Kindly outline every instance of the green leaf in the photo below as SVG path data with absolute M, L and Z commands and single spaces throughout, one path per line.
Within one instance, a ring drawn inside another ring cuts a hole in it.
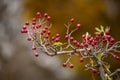
M 105 74 L 105 80 L 112 80 L 108 74 Z
M 97 56 L 99 60 L 100 61 L 102 57 L 102 54 L 99 52 L 97 55 Z
M 94 62 L 90 57 L 90 60 L 91 66 L 94 66 Z
M 101 32 L 104 32 L 104 28 L 101 24 L 100 29 L 101 27 Z
M 112 72 L 108 69 L 110 69 L 110 64 L 106 64 L 105 67 L 107 71 Z
M 99 32 L 101 32 L 101 30 L 97 27 L 95 27 L 95 30 Z
M 52 45 L 55 46 L 61 46 L 62 44 L 62 42 L 56 42 Z
M 106 32 L 110 31 L 110 27 L 106 27 L 105 29 L 105 33 Z

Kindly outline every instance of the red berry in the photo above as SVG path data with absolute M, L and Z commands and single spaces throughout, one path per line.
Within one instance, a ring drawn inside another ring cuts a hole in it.
M 97 70 L 95 70 L 91 71 L 95 74 L 97 74 Z
M 88 47 L 88 43 L 84 43 L 84 46 L 87 47 Z
M 24 24 L 23 29 L 26 29 L 28 27 L 25 25 Z
M 22 28 L 21 33 L 24 33 L 24 29 L 23 30 Z
M 36 18 L 34 18 L 33 17 L 32 22 L 36 22 Z
M 29 24 L 28 20 L 25 24 L 25 25 L 29 25 Z
M 75 44 L 79 47 L 80 47 L 80 43 L 78 42 Z
M 106 35 L 110 35 L 110 32 L 108 31 L 107 30 Z
M 61 39 L 58 37 L 56 39 L 55 37 L 55 42 L 57 42 Z
M 104 34 L 104 32 L 101 32 L 100 35 L 103 36 Z
M 37 53 L 38 52 L 34 53 L 35 57 L 38 57 L 40 55 Z
M 47 20 L 50 21 L 51 19 L 51 17 L 49 16 L 47 16 Z
M 84 47 L 84 44 L 82 43 L 79 44 L 81 45 L 79 46 Z
M 103 39 L 102 42 L 105 43 L 107 42 L 107 39 Z
M 41 27 L 41 24 L 38 24 L 36 27 L 37 29 Z
M 85 60 L 82 58 L 80 58 L 80 62 L 83 62 Z
M 111 37 L 110 40 L 111 43 L 114 43 L 115 42 L 114 38 Z
M 111 36 L 109 35 L 107 35 L 107 39 L 110 40 Z
M 74 18 L 71 18 L 70 21 L 72 23 L 75 21 Z
M 63 63 L 63 67 L 66 67 L 67 65 L 67 63 Z
M 82 37 L 84 40 L 86 36 L 83 34 Z
M 24 33 L 27 33 L 28 31 L 29 30 L 24 30 Z
M 90 53 L 91 51 L 91 49 L 89 48 L 87 48 L 87 52 Z
M 116 58 L 115 56 L 116 60 L 120 60 L 120 57 L 116 56 Z
M 70 68 L 74 68 L 74 65 L 72 64 L 70 64 Z
M 42 28 L 42 32 L 45 33 L 46 31 L 45 27 L 43 30 Z
M 56 37 L 60 37 L 60 34 L 56 34 Z
M 35 48 L 33 45 L 32 50 L 36 50 L 36 46 Z
M 38 18 L 41 18 L 41 16 L 40 12 L 37 12 L 36 14 Z
M 35 25 L 36 25 L 36 21 L 33 21 L 32 24 Z
M 48 39 L 49 37 L 48 33 L 45 37 L 46 38 Z
M 68 39 L 69 36 L 67 35 L 66 34 L 65 39 Z
M 91 35 L 88 35 L 87 39 L 89 40 L 91 37 Z
M 48 17 L 48 14 L 46 13 L 44 13 L 44 17 Z
M 78 25 L 75 27 L 79 29 L 81 25 L 80 24 L 76 24 Z
M 114 52 L 114 54 L 117 54 L 118 53 L 115 49 Z
M 48 26 L 45 26 L 46 31 L 48 28 Z
M 91 43 L 93 41 L 93 37 L 92 36 L 89 40 Z
M 27 40 L 30 41 L 33 39 L 30 37 L 28 37 Z
M 70 37 L 70 40 L 73 41 L 74 39 L 74 37 Z
M 54 35 L 52 38 L 52 41 L 56 40 L 55 39 Z
M 51 31 L 48 31 L 47 34 L 50 35 L 51 33 Z
M 35 29 L 35 25 L 32 25 L 31 28 L 34 29 Z
M 77 40 L 73 40 L 73 42 L 76 46 L 77 43 Z

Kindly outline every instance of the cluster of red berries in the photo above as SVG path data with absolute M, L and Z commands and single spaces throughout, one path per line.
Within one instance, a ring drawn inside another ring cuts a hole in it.
M 33 18 L 32 20 L 32 24 L 30 25 L 31 24 L 27 21 L 23 27 L 21 31 L 21 33 L 27 33 L 28 35 L 27 41 L 28 40 L 29 41 L 33 40 L 33 42 L 32 50 L 34 51 L 34 55 L 37 57 L 40 55 L 36 52 L 37 48 L 35 47 L 33 38 L 34 36 L 34 34 L 41 34 L 44 38 L 48 39 L 50 37 L 51 31 L 49 31 L 49 27 L 47 26 L 41 27 L 43 26 L 42 23 L 45 23 L 41 21 L 50 21 L 51 19 L 51 17 L 46 13 L 44 13 L 43 17 L 44 15 L 43 19 L 40 12 L 37 12 L 36 14 L 37 18 Z
M 116 60 L 120 60 L 120 56 L 119 58 L 118 53 L 115 49 L 113 52 L 113 56 Z
M 53 43 L 56 42 L 60 41 L 60 34 L 57 33 L 56 35 L 52 37 L 52 41 Z
M 74 68 L 74 64 L 72 64 L 70 63 L 69 67 L 72 68 Z M 67 67 L 67 63 L 63 63 L 63 67 Z

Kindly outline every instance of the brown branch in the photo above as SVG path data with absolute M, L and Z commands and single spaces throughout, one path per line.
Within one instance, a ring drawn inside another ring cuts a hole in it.
M 110 74 L 110 78 L 111 77 L 115 75 L 119 72 L 120 72 L 120 69 L 117 69 L 117 70 Z

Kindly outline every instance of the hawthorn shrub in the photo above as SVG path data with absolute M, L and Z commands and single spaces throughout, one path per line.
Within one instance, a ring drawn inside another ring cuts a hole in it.
M 82 40 L 81 42 L 76 40 L 72 35 L 72 33 L 81 28 L 81 26 L 78 22 L 73 30 L 70 30 L 70 26 L 75 22 L 74 18 L 71 18 L 69 22 L 66 24 L 64 24 L 66 28 L 65 42 L 61 42 L 60 39 L 60 34 L 56 33 L 56 35 L 52 36 L 51 37 L 51 32 L 50 30 L 52 26 L 53 25 L 48 22 L 51 20 L 51 17 L 46 13 L 42 16 L 40 12 L 37 12 L 36 14 L 37 18 L 33 18 L 32 21 L 33 22 L 28 22 L 28 20 L 22 28 L 21 33 L 25 34 L 29 35 L 28 36 L 27 40 L 32 42 L 32 49 L 34 53 L 34 56 L 37 57 L 39 56 L 39 53 L 36 51 L 40 50 L 49 56 L 62 55 L 67 55 L 69 56 L 67 60 L 63 63 L 63 67 L 67 67 L 69 65 L 70 68 L 74 68 L 74 63 L 73 65 L 70 61 L 71 59 L 71 55 L 82 56 L 81 58 L 80 56 L 80 62 L 84 62 L 85 58 L 89 60 L 88 64 L 84 65 L 86 69 L 86 70 L 90 70 L 95 74 L 100 75 L 101 80 L 116 80 L 120 79 L 119 76 L 114 79 L 113 76 L 117 76 L 119 74 L 120 70 L 120 69 L 115 70 L 117 71 L 111 72 L 109 63 L 104 60 L 110 56 L 111 56 L 117 60 L 120 60 L 120 57 L 118 56 L 120 45 L 120 41 L 115 42 L 115 40 L 110 34 L 110 29 L 109 27 L 103 28 L 105 27 L 101 26 L 98 28 L 96 27 L 95 29 L 96 31 L 94 36 L 87 32 L 81 36 Z

